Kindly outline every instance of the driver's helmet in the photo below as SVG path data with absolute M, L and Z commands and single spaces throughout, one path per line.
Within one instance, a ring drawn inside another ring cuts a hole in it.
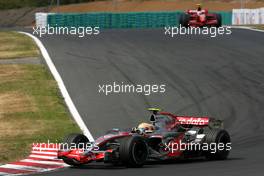
M 202 8 L 201 4 L 197 4 L 197 11 L 201 11 L 202 9 Z
M 145 122 L 141 123 L 138 125 L 138 129 L 144 129 L 146 133 L 150 133 L 154 132 L 155 128 L 154 125 L 147 123 L 143 123 Z

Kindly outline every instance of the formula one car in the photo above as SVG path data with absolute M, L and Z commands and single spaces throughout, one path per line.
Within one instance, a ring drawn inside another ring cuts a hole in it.
M 204 157 L 211 160 L 219 160 L 226 159 L 228 156 L 231 148 L 230 137 L 227 131 L 223 130 L 223 121 L 214 119 L 215 118 L 203 117 L 179 116 L 166 112 L 160 112 L 160 110 L 155 108 L 151 108 L 152 114 L 150 117 L 150 123 L 142 123 L 137 127 L 125 130 L 115 129 L 110 130 L 104 135 L 95 140 L 92 144 L 84 134 L 71 134 L 65 137 L 64 141 L 58 153 L 58 158 L 62 159 L 66 163 L 73 166 L 78 166 L 89 163 L 93 161 L 100 162 L 111 163 L 115 165 L 124 165 L 128 167 L 142 167 L 147 161 L 164 160 L 185 159 L 199 157 Z M 83 146 L 87 146 L 88 143 L 89 148 L 83 148 Z M 216 145 L 221 147 L 216 147 Z
M 184 27 L 221 27 L 222 23 L 222 19 L 220 14 L 214 13 L 209 13 L 207 9 L 203 9 L 203 11 L 200 6 L 199 6 L 197 10 L 187 10 L 186 12 L 181 14 L 179 20 L 180 25 Z

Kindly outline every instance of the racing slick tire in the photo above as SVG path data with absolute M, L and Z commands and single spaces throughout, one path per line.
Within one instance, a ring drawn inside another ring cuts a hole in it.
M 181 15 L 180 13 L 179 23 L 180 25 L 187 28 L 188 26 L 189 28 L 189 24 L 190 16 L 189 14 L 182 13 Z
M 217 28 L 222 26 L 222 18 L 221 14 L 215 14 L 217 22 L 216 26 Z
M 122 139 L 120 142 L 119 153 L 119 154 L 121 162 L 124 164 L 128 167 L 142 167 L 146 161 L 148 157 L 148 146 L 144 138 L 140 136 L 133 136 Z
M 89 139 L 84 135 L 82 134 L 78 134 L 72 133 L 74 134 L 70 134 L 66 136 L 63 140 L 63 144 L 64 144 L 61 149 L 69 149 L 69 147 L 70 147 L 74 144 L 76 144 L 77 147 L 81 147 L 78 145 L 82 145 L 82 147 L 85 147 L 86 143 L 89 143 Z M 82 164 L 77 161 L 69 158 L 62 158 L 65 163 L 72 166 L 79 166 Z
M 215 144 L 214 149 L 211 148 L 207 151 L 205 151 L 205 157 L 209 160 L 222 160 L 227 159 L 228 156 L 231 148 L 231 140 L 230 136 L 226 130 L 220 129 L 211 129 L 207 128 L 209 129 L 204 129 L 205 139 L 205 143 L 207 143 L 209 147 L 210 146 L 214 143 Z M 221 147 L 221 149 L 220 150 L 220 145 L 225 147 Z M 220 144 L 221 143 L 223 144 Z

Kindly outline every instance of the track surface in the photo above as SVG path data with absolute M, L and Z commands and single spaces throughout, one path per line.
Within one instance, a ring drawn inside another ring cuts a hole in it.
M 194 115 L 198 116 L 207 115 L 224 119 L 226 127 L 232 136 L 233 149 L 229 160 L 212 162 L 200 160 L 162 164 L 150 164 L 141 169 L 116 168 L 96 163 L 80 168 L 69 168 L 50 173 L 45 173 L 40 175 L 60 175 L 64 176 L 81 175 L 127 175 L 149 175 L 153 176 L 182 174 L 191 175 L 263 175 L 264 151 L 264 40 L 264 33 L 238 29 L 233 29 L 233 35 L 214 38 L 203 36 L 176 37 L 172 38 L 164 35 L 163 30 L 110 30 L 104 31 L 98 36 L 82 38 L 67 36 L 50 36 L 41 38 L 62 77 L 69 92 L 76 106 L 88 127 L 94 136 L 100 135 L 112 127 L 127 127 L 136 126 L 139 122 L 148 120 L 149 114 L 144 110 L 151 106 L 157 106 L 177 114 Z M 149 96 L 145 96 L 138 94 L 113 94 L 107 96 L 98 92 L 98 84 L 111 84 L 115 82 L 142 84 L 166 84 L 166 92 L 162 94 L 153 94 Z

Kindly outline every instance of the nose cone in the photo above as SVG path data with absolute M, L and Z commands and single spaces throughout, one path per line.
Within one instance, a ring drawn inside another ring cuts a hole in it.
M 199 19 L 201 22 L 205 22 L 206 20 L 206 16 L 205 15 L 201 15 L 200 14 Z

